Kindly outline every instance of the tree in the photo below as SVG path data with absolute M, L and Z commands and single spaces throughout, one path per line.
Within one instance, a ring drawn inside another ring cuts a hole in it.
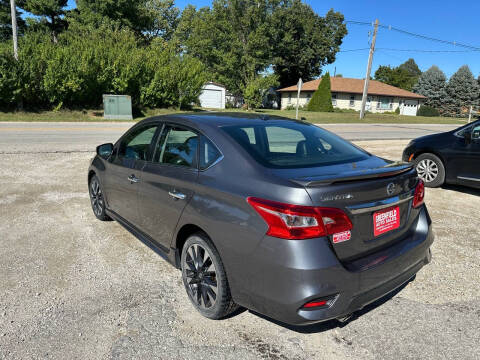
M 247 105 L 248 109 L 260 108 L 263 102 L 265 94 L 270 87 L 278 86 L 278 76 L 274 75 L 261 76 L 263 75 L 257 77 L 251 81 L 247 84 L 244 93 L 244 100 Z
M 12 35 L 12 22 L 11 15 L 10 0 L 0 0 L 0 41 L 5 41 L 11 39 Z M 25 28 L 25 22 L 21 16 L 21 12 L 17 11 L 17 29 L 20 36 Z M 21 6 L 21 2 L 17 1 L 17 7 Z
M 198 10 L 192 6 L 187 7 L 183 13 L 177 34 L 179 43 L 183 45 L 183 51 L 199 59 L 205 64 L 212 75 L 212 79 L 223 84 L 234 94 L 242 94 L 248 84 L 267 68 L 271 61 L 271 52 L 272 44 L 269 35 L 270 30 L 268 21 L 269 13 L 269 1 L 245 0 L 214 0 L 211 8 L 206 7 Z
M 458 116 L 467 112 L 469 106 L 478 104 L 479 98 L 479 87 L 478 83 L 467 65 L 462 65 L 457 71 L 449 80 L 446 87 L 447 100 L 446 109 L 447 114 L 454 116 Z
M 65 8 L 67 4 L 67 0 L 25 0 L 25 4 L 22 8 L 35 15 L 42 17 L 46 22 L 47 27 L 50 29 L 54 43 L 57 43 L 57 36 L 59 32 L 66 28 L 66 22 L 61 18 L 65 13 Z
M 414 60 L 415 59 L 410 59 L 397 67 L 384 66 L 380 66 L 375 73 L 375 80 L 410 91 L 417 82 L 421 72 Z
M 199 9 L 188 5 L 183 12 L 175 36 L 181 50 L 198 58 L 205 64 L 212 75 L 212 79 L 223 84 L 234 94 L 243 94 L 248 84 L 270 69 L 278 76 L 282 85 L 297 81 L 300 73 L 306 80 L 320 73 L 321 66 L 335 59 L 335 54 L 346 32 L 341 14 L 329 12 L 325 18 L 318 17 L 307 5 L 298 0 L 214 0 L 212 6 Z
M 344 37 L 347 33 L 347 29 L 344 23 L 344 17 L 341 13 L 330 10 L 324 18 L 316 14 L 310 6 L 299 0 L 286 1 L 273 13 L 271 26 L 273 43 L 273 69 L 278 76 L 281 87 L 292 85 L 300 78 L 308 81 L 320 75 L 322 66 L 333 63 Z
M 328 112 L 332 112 L 334 111 L 332 103 L 331 93 L 331 89 L 330 76 L 328 72 L 322 77 L 318 89 L 314 93 L 307 106 L 307 111 Z
M 410 58 L 404 63 L 400 65 L 399 64 L 399 68 L 403 69 L 409 72 L 409 73 L 412 77 L 416 77 L 418 78 L 422 73 L 422 71 L 421 71 L 413 58 Z
M 149 0 L 146 4 L 147 15 L 150 19 L 147 30 L 151 37 L 160 37 L 166 41 L 171 40 L 176 29 L 179 21 L 180 10 L 174 6 L 174 0 Z
M 411 90 L 412 86 L 413 86 L 412 82 L 412 78 L 410 74 L 407 70 L 399 68 L 400 67 L 393 68 L 389 66 L 379 66 L 374 75 L 375 79 L 384 83 L 407 90 Z
M 152 23 L 150 16 L 151 12 L 147 8 L 147 4 L 150 0 L 140 0 L 136 1 L 128 0 L 77 0 L 77 10 L 74 16 L 74 20 L 80 24 L 96 28 L 102 25 L 106 25 L 112 28 L 128 28 L 132 30 L 138 35 L 142 35 L 144 31 L 148 30 Z
M 434 65 L 422 74 L 419 78 L 417 84 L 413 88 L 414 92 L 422 95 L 427 97 L 427 100 L 425 101 L 425 105 L 441 110 L 446 101 L 446 86 L 447 80 L 445 74 L 438 67 Z

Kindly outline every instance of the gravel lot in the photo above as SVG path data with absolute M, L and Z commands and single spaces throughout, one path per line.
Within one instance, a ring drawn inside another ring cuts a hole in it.
M 31 149 L 31 153 L 0 153 L 2 167 L 0 182 L 0 359 L 129 359 L 133 358 L 190 359 L 417 359 L 421 358 L 480 359 L 480 235 L 478 229 L 480 214 L 480 192 L 463 188 L 428 189 L 426 200 L 433 220 L 436 239 L 432 249 L 433 262 L 421 270 L 415 280 L 393 295 L 366 308 L 345 326 L 332 322 L 301 328 L 286 327 L 246 310 L 224 321 L 208 321 L 194 311 L 185 294 L 179 273 L 115 222 L 102 223 L 96 220 L 90 207 L 85 180 L 87 167 L 92 154 L 83 152 L 61 153 L 38 153 Z M 386 141 L 357 142 L 375 154 L 398 160 L 407 141 Z

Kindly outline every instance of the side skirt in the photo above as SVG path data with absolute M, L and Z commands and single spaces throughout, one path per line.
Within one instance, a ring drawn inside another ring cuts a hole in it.
M 107 215 L 111 217 L 142 242 L 174 267 L 179 268 L 179 257 L 178 250 L 171 248 L 169 249 L 155 242 L 151 237 L 144 233 L 132 224 L 119 215 L 112 211 L 106 208 Z

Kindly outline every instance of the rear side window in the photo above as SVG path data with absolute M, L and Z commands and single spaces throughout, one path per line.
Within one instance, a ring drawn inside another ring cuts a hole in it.
M 201 136 L 201 142 L 200 153 L 199 166 L 201 170 L 203 170 L 209 167 L 213 164 L 222 156 L 220 152 L 213 143 L 204 136 Z
M 369 155 L 364 151 L 335 135 L 316 126 L 299 122 L 279 121 L 273 121 L 263 124 L 226 126 L 222 128 L 257 161 L 266 167 L 279 168 L 290 168 L 313 167 L 325 165 L 354 162 L 366 159 Z
M 187 167 L 196 167 L 197 160 L 198 138 L 198 134 L 191 130 L 182 127 L 168 126 L 162 131 L 162 136 L 155 151 L 154 162 Z

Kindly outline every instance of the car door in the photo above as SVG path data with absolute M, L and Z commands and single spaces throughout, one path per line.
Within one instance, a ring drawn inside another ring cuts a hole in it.
M 139 193 L 139 212 L 141 219 L 141 229 L 159 245 L 165 249 L 169 247 L 175 228 L 186 205 L 193 195 L 195 186 L 198 176 L 198 144 L 199 136 L 196 131 L 187 127 L 171 124 L 166 124 L 155 148 L 153 161 L 146 162 L 143 170 Z
M 480 122 L 467 129 L 470 133 L 470 140 L 466 140 L 464 137 L 458 141 L 457 140 L 458 148 L 456 164 L 457 182 L 470 186 L 480 187 Z
M 108 167 L 108 171 L 105 177 L 105 191 L 109 209 L 133 225 L 138 226 L 138 190 L 141 179 L 141 169 L 144 165 L 143 161 L 150 159 L 153 147 L 152 142 L 158 127 L 158 123 L 149 123 L 132 129 L 118 142 L 111 162 Z

